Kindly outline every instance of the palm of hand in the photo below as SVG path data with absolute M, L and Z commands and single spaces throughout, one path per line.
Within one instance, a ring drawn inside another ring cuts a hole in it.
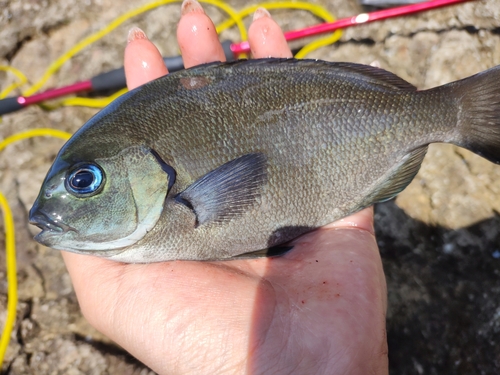
M 384 289 L 381 266 L 373 235 L 364 229 L 332 228 L 318 230 L 300 238 L 293 250 L 284 256 L 270 259 L 239 260 L 228 262 L 174 262 L 143 265 L 117 263 L 86 257 L 77 265 L 82 281 L 75 284 L 83 312 L 94 326 L 109 336 L 151 367 L 162 373 L 162 369 L 170 369 L 166 373 L 218 374 L 223 373 L 281 373 L 285 374 L 354 373 L 365 374 L 374 371 L 375 365 L 386 356 L 385 338 Z

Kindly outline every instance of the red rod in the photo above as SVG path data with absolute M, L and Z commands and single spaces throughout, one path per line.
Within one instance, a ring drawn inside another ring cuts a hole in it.
M 86 91 L 92 90 L 92 83 L 89 79 L 88 81 L 83 81 L 67 86 L 61 88 L 48 90 L 44 92 L 27 97 L 21 96 L 17 98 L 18 103 L 25 106 L 41 102 L 47 100 L 73 93 L 77 92 Z
M 436 0 L 410 5 L 386 9 L 369 13 L 362 13 L 356 16 L 351 17 L 338 20 L 333 22 L 321 24 L 305 28 L 300 30 L 290 31 L 284 34 L 287 41 L 289 41 L 310 36 L 334 31 L 338 29 L 350 27 L 379 20 L 391 18 L 399 16 L 408 15 L 419 12 L 438 8 L 455 4 L 466 2 L 472 0 Z M 251 51 L 248 41 L 232 44 L 231 47 L 232 52 L 237 55 Z

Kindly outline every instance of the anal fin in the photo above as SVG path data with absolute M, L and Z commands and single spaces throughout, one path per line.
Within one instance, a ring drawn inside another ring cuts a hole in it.
M 383 183 L 371 194 L 367 197 L 361 205 L 362 208 L 367 207 L 375 203 L 387 201 L 393 198 L 406 188 L 406 187 L 413 179 L 419 170 L 428 148 L 429 147 L 425 146 L 416 149 L 407 155 L 402 163 L 396 168 L 392 172 L 388 179 Z

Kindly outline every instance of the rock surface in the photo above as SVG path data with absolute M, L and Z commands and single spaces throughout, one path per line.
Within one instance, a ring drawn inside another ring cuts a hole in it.
M 417 178 L 396 200 L 376 207 L 376 228 L 387 277 L 389 293 L 388 331 L 391 374 L 492 374 L 500 372 L 500 168 L 464 150 L 448 145 L 432 145 Z M 36 245 L 31 238 L 36 230 L 27 224 L 27 211 L 36 197 L 41 182 L 62 141 L 48 138 L 21 141 L 0 152 L 0 189 L 7 197 L 13 209 L 17 234 L 19 295 L 18 318 L 4 364 L 8 374 L 149 374 L 153 373 L 88 325 L 80 313 L 74 293 L 59 252 Z M 385 21 L 347 29 L 338 44 L 315 51 L 307 57 L 369 64 L 375 62 L 423 89 L 466 77 L 500 63 L 500 6 L 496 0 L 467 3 L 410 17 Z M 22 71 L 32 83 L 38 80 L 53 61 L 84 38 L 104 27 L 117 16 L 146 3 L 146 0 L 119 3 L 108 0 L 79 1 L 47 0 L 40 1 L 0 0 L 0 65 L 10 65 Z M 128 21 L 65 63 L 43 88 L 62 86 L 120 66 L 127 32 L 131 25 L 142 27 L 164 55 L 176 55 L 175 27 L 179 16 L 179 4 L 164 6 Z M 83 107 L 62 107 L 52 111 L 31 107 L 17 113 L 4 116 L 0 125 L 0 138 L 31 128 L 49 127 L 74 132 L 97 110 Z M 318 22 L 304 11 L 278 10 L 271 13 L 286 31 Z M 340 19 L 362 12 L 356 1 L 317 1 Z M 0 251 L 0 325 L 4 324 L 6 307 L 5 254 Z M 13 75 L 0 70 L 0 91 L 17 80 Z M 218 23 L 225 15 L 207 5 L 206 11 Z M 235 29 L 223 32 L 222 39 L 239 40 Z M 236 9 L 242 9 L 248 1 L 228 1 Z M 2 229 L 0 248 L 5 240 Z

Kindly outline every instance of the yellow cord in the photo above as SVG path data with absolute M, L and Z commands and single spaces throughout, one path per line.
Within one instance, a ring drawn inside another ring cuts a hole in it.
M 8 289 L 7 315 L 5 324 L 0 341 L 0 369 L 1 369 L 6 351 L 10 340 L 10 336 L 16 319 L 16 309 L 18 297 L 17 292 L 16 265 L 15 234 L 14 222 L 11 210 L 4 195 L 0 191 L 0 205 L 3 212 L 5 236 L 6 262 Z M 69 133 L 55 129 L 40 128 L 42 129 L 34 129 L 21 132 L 8 137 L 0 143 L 0 152 L 7 146 L 18 141 L 34 137 L 43 136 L 49 136 L 59 138 L 66 140 L 72 135 Z
M 3 213 L 5 235 L 6 259 L 8 290 L 7 315 L 2 335 L 0 341 L 0 369 L 3 363 L 3 359 L 9 343 L 11 334 L 15 323 L 16 316 L 17 300 L 18 302 L 17 293 L 16 262 L 14 225 L 13 216 L 7 201 L 3 194 L 0 191 L 0 203 Z
M 13 74 L 18 78 L 18 82 L 13 83 L 8 86 L 2 91 L 0 93 L 0 99 L 2 99 L 6 97 L 10 92 L 24 84 L 28 81 L 25 75 L 17 69 L 13 67 L 9 66 L 0 66 L 0 70 L 3 71 L 11 72 Z
M 0 152 L 7 146 L 18 141 L 30 138 L 41 136 L 49 136 L 66 140 L 70 138 L 71 134 L 67 132 L 55 129 L 45 128 L 38 129 L 34 129 L 28 130 L 14 134 L 8 137 L 1 142 L 0 143 Z
M 125 88 L 120 90 L 114 94 L 108 97 L 94 99 L 90 98 L 73 97 L 67 98 L 56 103 L 55 107 L 64 106 L 82 106 L 96 108 L 102 108 L 106 106 L 120 96 L 129 91 Z

